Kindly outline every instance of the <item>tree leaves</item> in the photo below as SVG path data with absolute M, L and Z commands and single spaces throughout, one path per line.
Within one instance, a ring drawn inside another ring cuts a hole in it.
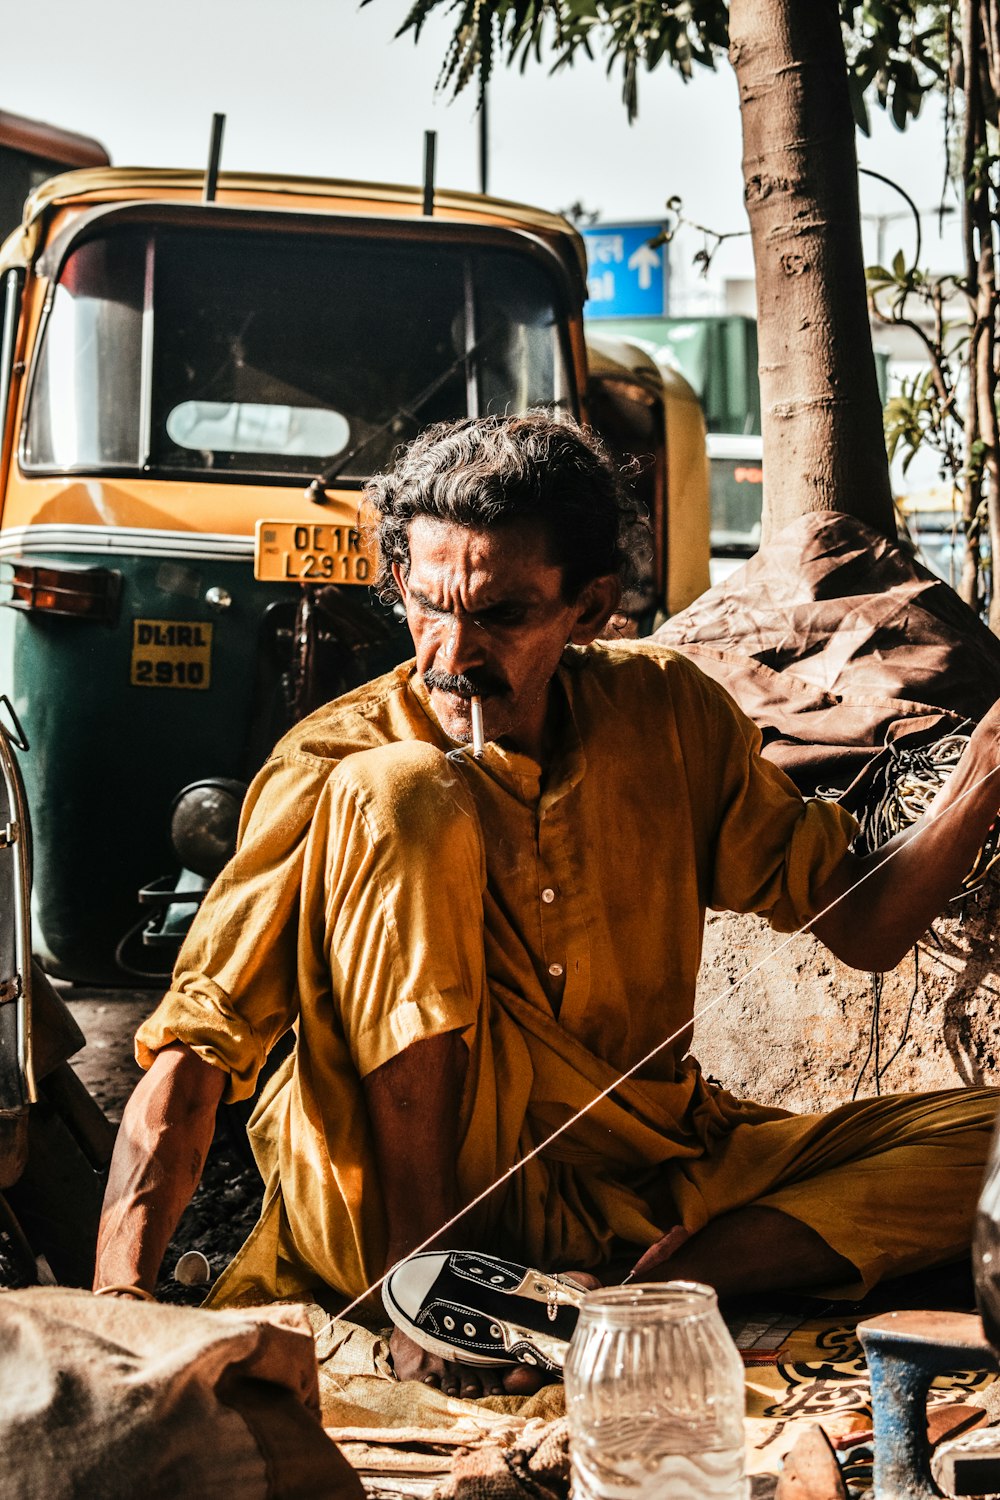
M 621 66 L 623 98 L 630 120 L 638 113 L 638 73 L 669 65 L 690 81 L 698 67 L 714 68 L 729 44 L 727 0 L 414 0 L 397 34 L 412 33 L 417 40 L 432 12 L 451 13 L 455 24 L 438 79 L 438 88 L 457 94 L 475 80 L 482 90 L 499 59 L 521 67 L 550 58 L 552 71 L 570 65 L 581 51 L 589 60 L 603 52 L 609 73 Z M 839 0 L 848 58 L 851 100 L 858 129 L 870 133 L 868 101 L 874 97 L 901 130 L 919 115 L 926 93 L 947 85 L 956 35 L 959 0 Z
M 919 114 L 927 93 L 946 87 L 958 34 L 958 0 L 840 0 L 855 117 L 862 132 L 870 133 L 866 99 L 873 96 L 888 111 L 897 127 L 902 130 Z
M 715 68 L 718 54 L 728 48 L 728 6 L 724 0 L 415 0 L 396 35 L 412 32 L 417 41 L 431 13 L 438 10 L 453 15 L 454 27 L 438 79 L 438 88 L 458 94 L 477 76 L 481 89 L 488 79 L 498 57 L 523 69 L 529 60 L 552 56 L 552 71 L 572 63 L 579 51 L 591 59 L 599 49 L 605 53 L 609 72 L 621 65 L 624 101 L 631 120 L 638 109 L 638 71 L 651 71 L 664 63 L 677 69 L 688 80 L 697 66 Z

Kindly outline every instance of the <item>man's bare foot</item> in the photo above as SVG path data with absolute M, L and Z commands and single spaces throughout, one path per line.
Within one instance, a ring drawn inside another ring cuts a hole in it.
M 390 1349 L 394 1370 L 398 1380 L 417 1380 L 450 1396 L 475 1399 L 488 1395 L 521 1395 L 532 1394 L 554 1377 L 520 1366 L 471 1366 L 445 1360 L 423 1349 L 397 1327 L 390 1338 Z
M 529 1368 L 525 1365 L 471 1366 L 446 1360 L 425 1350 L 398 1328 L 394 1328 L 389 1342 L 394 1370 L 399 1380 L 416 1380 L 442 1390 L 445 1394 L 474 1400 L 485 1395 L 530 1395 L 560 1378 L 555 1373 Z M 597 1278 L 586 1272 L 566 1273 L 568 1279 L 589 1290 L 601 1285 Z

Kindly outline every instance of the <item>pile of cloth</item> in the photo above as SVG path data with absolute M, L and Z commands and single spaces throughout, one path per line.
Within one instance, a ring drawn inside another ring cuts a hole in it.
M 0 1293 L 0 1494 L 7 1500 L 173 1500 L 183 1496 L 237 1500 L 363 1500 L 361 1481 L 323 1429 L 313 1330 L 303 1309 L 283 1306 L 215 1313 L 48 1286 Z

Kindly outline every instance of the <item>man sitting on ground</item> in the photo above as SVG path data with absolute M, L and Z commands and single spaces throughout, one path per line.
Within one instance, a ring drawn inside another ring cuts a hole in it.
M 643 1058 L 642 1066 L 448 1230 L 446 1245 L 488 1247 L 543 1268 L 588 1268 L 604 1281 L 620 1279 L 646 1248 L 665 1242 L 654 1276 L 702 1279 L 725 1293 L 836 1286 L 853 1296 L 882 1277 L 950 1260 L 967 1247 L 997 1099 L 992 1091 L 974 1090 L 863 1100 L 822 1115 L 798 1116 L 731 1097 L 686 1055 L 706 907 L 759 912 L 780 932 L 807 925 L 845 962 L 865 971 L 892 968 L 958 888 L 998 809 L 998 709 L 978 727 L 961 765 L 924 822 L 870 859 L 849 854 L 854 821 L 835 805 L 803 801 L 785 775 L 759 756 L 760 735 L 723 692 L 679 655 L 647 643 L 600 641 L 619 602 L 636 521 L 614 465 L 593 436 L 541 413 L 469 420 L 427 431 L 368 492 L 377 512 L 382 592 L 403 601 L 417 659 L 319 710 L 285 736 L 249 791 L 238 852 L 205 901 L 180 956 L 170 991 L 137 1035 L 137 1056 L 147 1071 L 124 1116 L 105 1206 L 96 1284 L 152 1288 L 169 1238 L 202 1170 L 219 1101 L 250 1096 L 270 1048 L 294 1024 L 296 1050 L 264 1088 L 251 1129 L 267 1188 L 261 1221 L 215 1290 L 214 1301 L 266 1300 L 324 1287 L 355 1297 Z M 479 1370 L 426 1354 L 397 1329 L 391 1345 L 397 1372 L 467 1395 L 518 1386 L 521 1374 Z M 486 754 L 447 756 L 471 739 L 471 696 L 482 697 Z

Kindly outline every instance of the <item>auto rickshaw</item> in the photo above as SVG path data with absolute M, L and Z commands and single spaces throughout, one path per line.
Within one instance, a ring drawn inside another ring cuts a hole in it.
M 49 974 L 91 983 L 165 972 L 200 896 L 232 850 L 242 790 L 281 733 L 303 713 L 410 655 L 406 625 L 371 593 L 372 560 L 358 524 L 363 483 L 430 421 L 548 404 L 594 420 L 617 452 L 641 455 L 638 483 L 655 522 L 656 550 L 635 609 L 638 630 L 687 603 L 708 584 L 708 512 L 704 425 L 690 387 L 665 381 L 638 351 L 587 352 L 584 336 L 585 259 L 580 237 L 563 217 L 476 195 L 416 188 L 236 174 L 183 171 L 102 168 L 68 173 L 46 182 L 29 197 L 21 224 L 0 249 L 0 691 L 9 695 L 31 748 L 22 761 L 34 832 L 33 949 Z

